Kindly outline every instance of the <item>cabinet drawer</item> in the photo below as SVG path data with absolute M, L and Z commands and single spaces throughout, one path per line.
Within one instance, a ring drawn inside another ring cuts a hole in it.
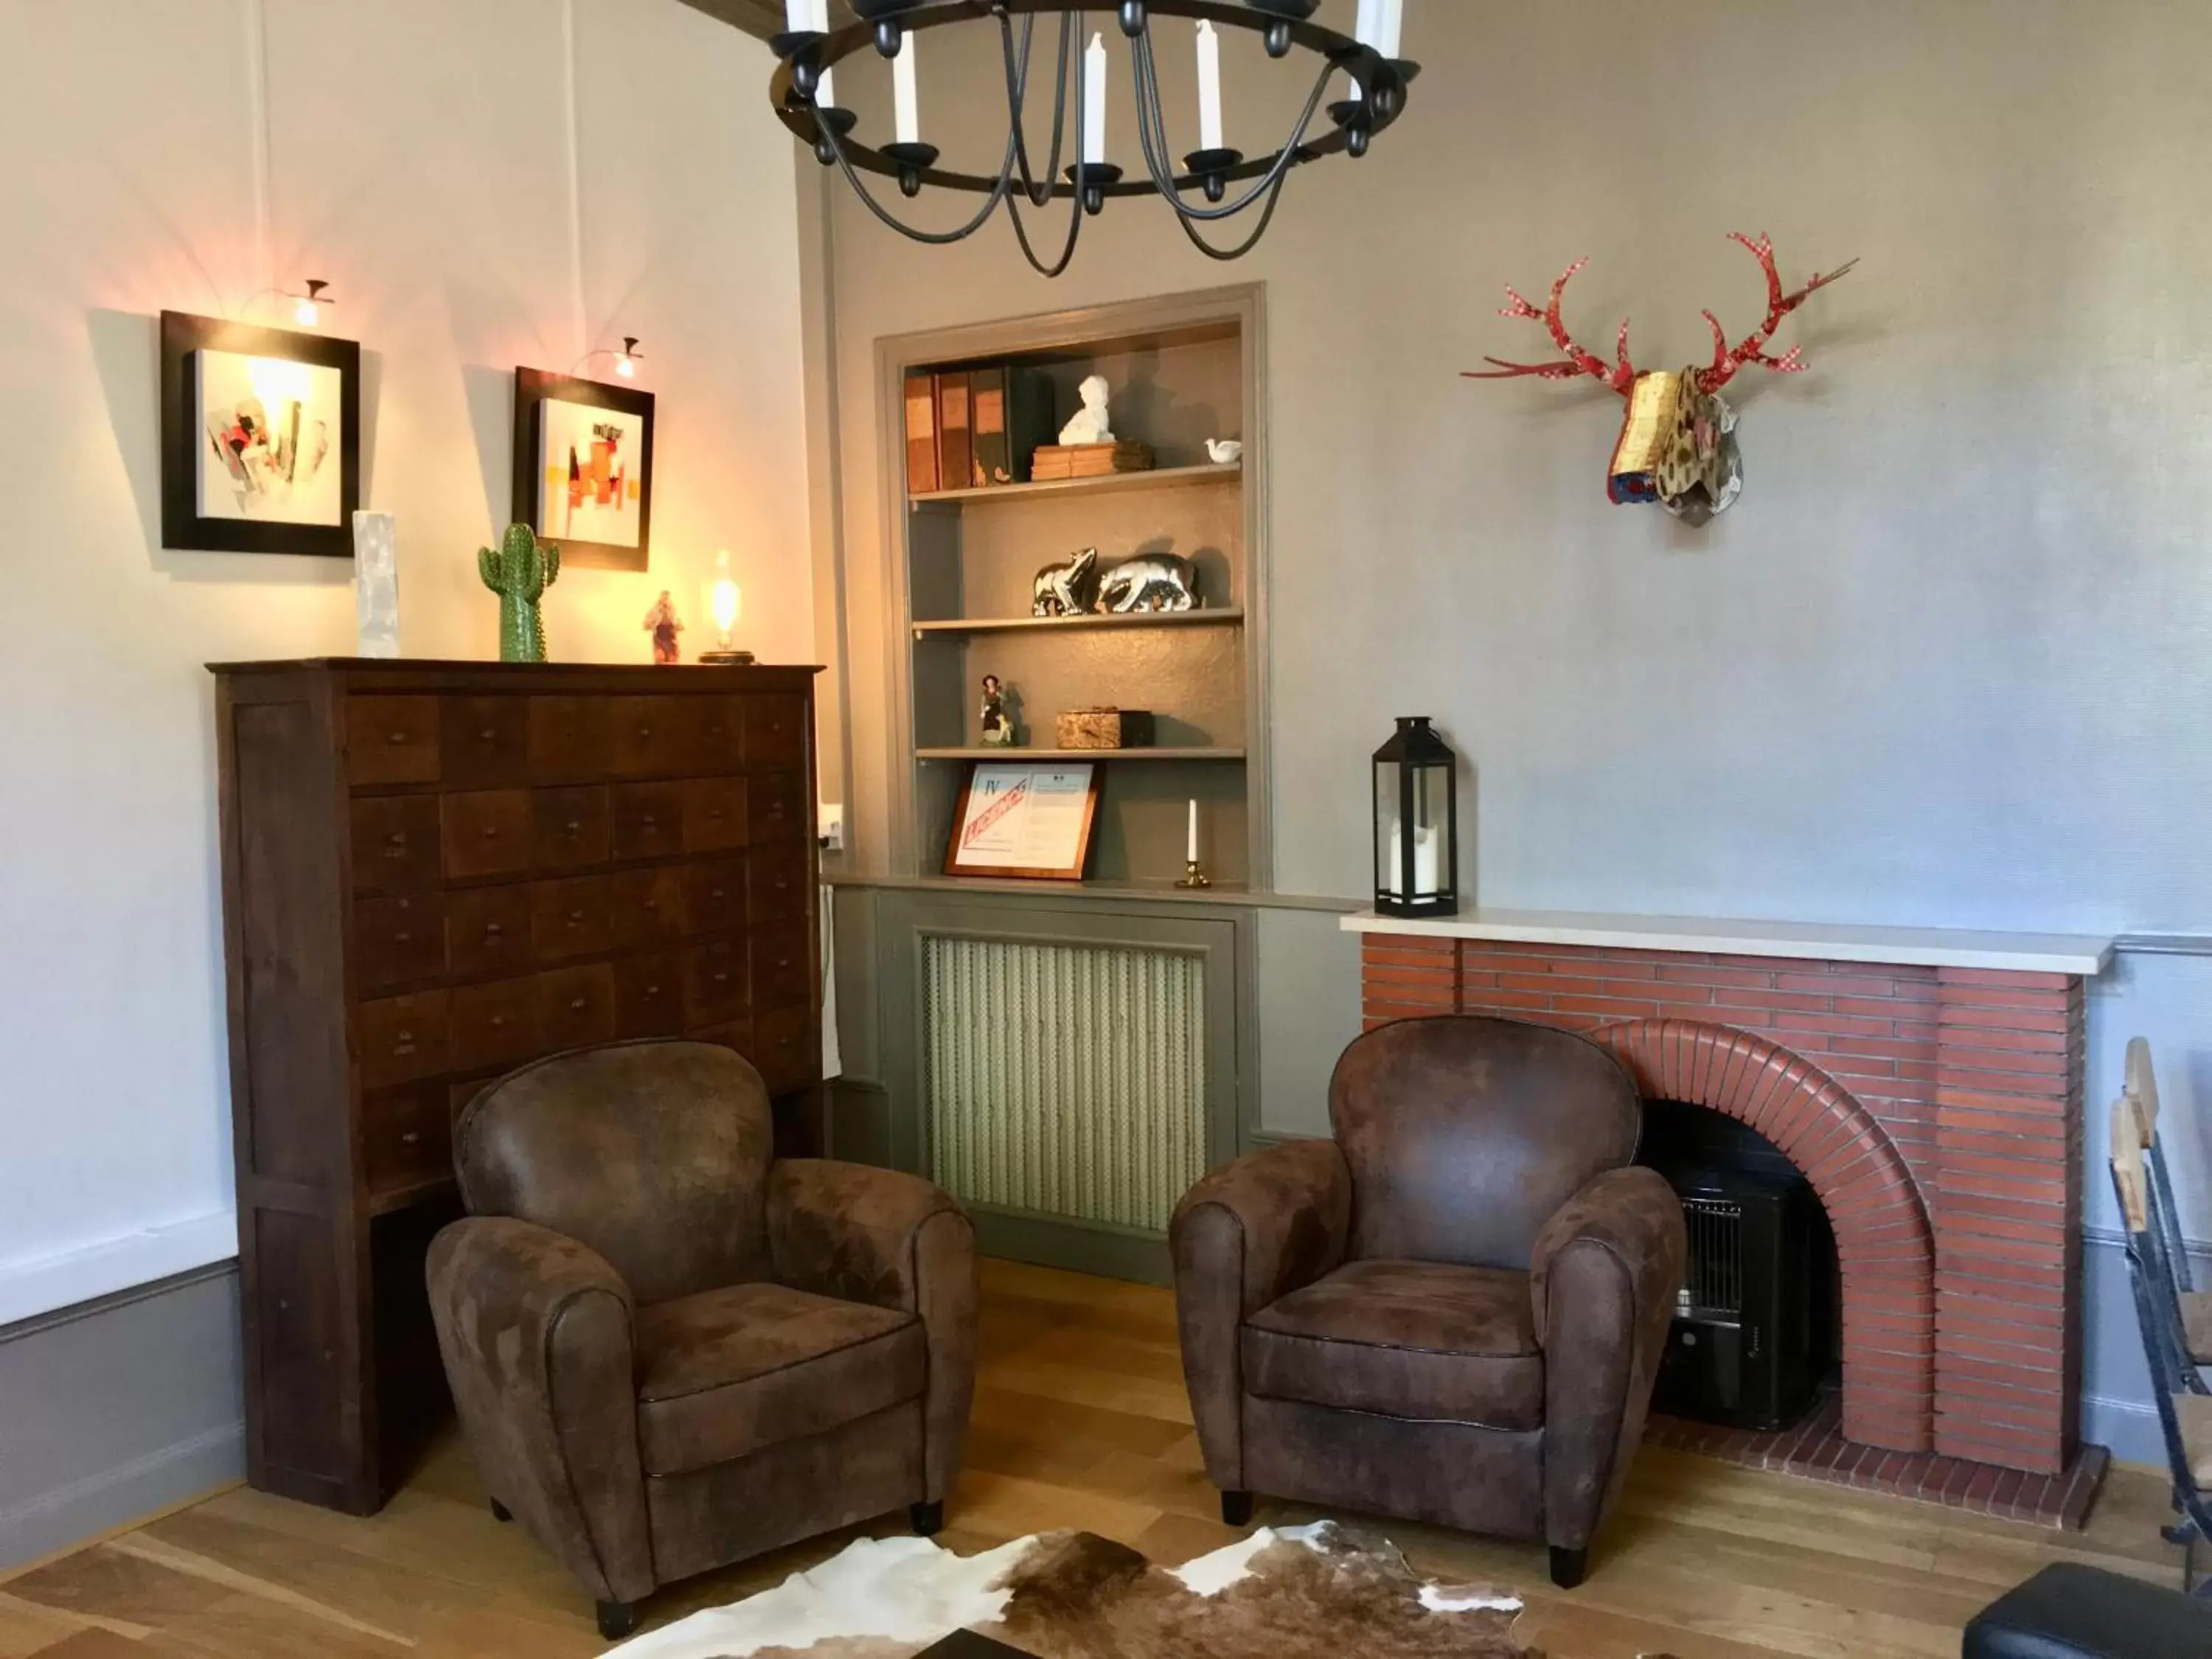
M 804 840 L 807 815 L 803 805 L 800 776 L 793 772 L 752 775 L 748 781 L 750 842 L 760 845 Z
M 347 702 L 347 766 L 349 781 L 357 787 L 434 782 L 441 779 L 438 700 L 423 695 L 402 696 L 353 696 Z
M 627 860 L 672 855 L 683 850 L 682 787 L 672 783 L 632 783 L 616 786 L 613 797 L 613 852 L 616 858 Z
M 739 858 L 696 863 L 685 866 L 683 872 L 685 892 L 685 932 L 693 935 L 742 928 L 746 921 L 746 874 L 748 860 Z
M 606 703 L 609 731 L 609 766 L 614 776 L 627 778 L 664 776 L 679 773 L 694 764 L 696 726 L 690 717 L 689 698 L 668 695 L 614 697 Z
M 448 1068 L 448 1004 L 447 992 L 435 991 L 384 999 L 359 1004 L 356 1014 L 361 1083 L 365 1091 L 388 1088 L 438 1075 Z
M 745 764 L 757 768 L 791 768 L 803 765 L 805 751 L 805 701 L 801 697 L 787 694 L 757 695 L 744 699 Z
M 517 696 L 446 697 L 441 706 L 441 758 L 442 782 L 455 788 L 483 788 L 525 783 L 529 777 L 527 708 L 526 700 Z
M 807 929 L 787 927 L 752 934 L 750 945 L 752 1001 L 757 1010 L 809 1003 L 812 983 L 811 943 Z
M 744 845 L 749 836 L 747 780 L 738 776 L 693 780 L 682 785 L 684 849 L 694 853 L 720 851 Z
M 477 1070 L 511 1066 L 537 1056 L 543 1050 L 539 1040 L 538 1001 L 534 978 L 524 977 L 455 988 L 452 994 L 453 1024 L 452 1060 L 458 1069 Z
M 694 751 L 696 765 L 701 771 L 715 772 L 736 769 L 745 764 L 744 713 L 749 699 L 740 696 L 713 695 L 691 698 Z
M 451 1113 L 444 1085 L 432 1084 L 398 1093 L 369 1096 L 363 1101 L 362 1141 L 366 1180 L 373 1200 L 452 1176 Z
M 747 921 L 756 929 L 804 920 L 808 913 L 808 861 L 803 847 L 780 846 L 764 848 L 752 854 L 747 861 Z
M 625 959 L 615 965 L 617 1036 L 629 1038 L 678 1034 L 684 1026 L 684 1000 L 680 962 L 675 955 L 663 953 Z
M 446 897 L 447 957 L 452 975 L 473 979 L 526 971 L 531 964 L 531 909 L 528 887 L 520 884 L 453 892 Z
M 604 786 L 533 790 L 532 796 L 532 865 L 538 870 L 554 871 L 589 867 L 606 862 L 611 846 L 611 817 L 609 793 Z
M 544 1052 L 553 1053 L 611 1040 L 615 1033 L 616 1009 L 612 965 L 603 963 L 540 973 L 536 980 Z
M 771 1093 L 784 1092 L 816 1081 L 819 1068 L 819 1054 L 814 1041 L 811 1012 L 804 1007 L 761 1012 L 752 1019 L 752 1048 L 749 1055 Z
M 621 872 L 612 878 L 612 931 L 617 945 L 634 947 L 674 940 L 684 934 L 685 897 L 682 868 L 665 865 L 653 868 Z
M 444 797 L 441 803 L 442 870 L 448 878 L 462 878 L 521 872 L 529 867 L 532 852 L 530 792 L 518 789 L 465 793 Z
M 583 781 L 606 774 L 607 745 L 603 699 L 581 696 L 539 696 L 529 697 L 528 727 L 529 773 L 532 781 L 557 783 Z
M 434 795 L 364 798 L 350 803 L 352 883 L 356 892 L 390 893 L 416 891 L 435 886 L 441 862 L 439 802 Z
M 374 991 L 410 981 L 441 976 L 446 968 L 445 900 L 435 893 L 359 900 L 354 908 L 356 976 L 362 988 Z
M 541 963 L 558 963 L 604 955 L 611 948 L 613 938 L 610 885 L 605 877 L 586 877 L 564 880 L 536 882 L 532 884 L 532 930 L 535 958 Z
M 748 962 L 743 940 L 722 939 L 694 945 L 686 950 L 684 958 L 684 1016 L 687 1023 L 696 1026 L 733 1018 L 744 1012 L 747 1005 Z

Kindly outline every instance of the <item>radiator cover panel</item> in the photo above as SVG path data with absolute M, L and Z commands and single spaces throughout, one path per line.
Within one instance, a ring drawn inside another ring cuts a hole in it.
M 1017 939 L 930 936 L 922 939 L 925 1116 L 933 1177 L 965 1203 L 1164 1235 L 1176 1203 L 1206 1169 L 1204 958 L 1195 952 L 1126 946 L 1048 944 Z

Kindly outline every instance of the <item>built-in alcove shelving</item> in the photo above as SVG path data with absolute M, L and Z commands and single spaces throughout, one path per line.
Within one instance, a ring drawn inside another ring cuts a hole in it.
M 1201 855 L 1221 895 L 1265 885 L 1265 834 L 1250 811 L 1266 764 L 1254 635 L 1261 617 L 1256 495 L 1266 459 L 1256 420 L 1258 290 L 1234 290 L 969 329 L 934 339 L 885 342 L 878 352 L 887 416 L 904 413 L 901 393 L 913 375 L 1004 364 L 1040 374 L 1053 386 L 1054 429 L 1080 405 L 1077 386 L 1094 373 L 1109 380 L 1115 435 L 1150 445 L 1158 464 L 1151 471 L 952 490 L 908 491 L 902 446 L 888 443 L 905 639 L 900 684 L 906 799 L 899 872 L 914 877 L 939 870 L 963 783 L 977 761 L 1064 757 L 1103 767 L 1091 879 L 1077 890 L 1101 898 L 1169 889 L 1183 872 L 1188 801 L 1200 803 Z M 1188 612 L 1037 617 L 1030 613 L 1039 568 L 1095 546 L 1100 571 L 1136 554 L 1170 553 L 1193 561 L 1200 608 Z M 1155 718 L 1154 747 L 1087 751 L 1056 748 L 1055 715 L 1098 706 L 1149 711 Z M 1006 685 L 1018 743 L 1011 750 L 980 744 L 980 684 L 988 673 Z M 1241 460 L 1218 465 L 1207 456 L 1207 439 L 1240 440 Z

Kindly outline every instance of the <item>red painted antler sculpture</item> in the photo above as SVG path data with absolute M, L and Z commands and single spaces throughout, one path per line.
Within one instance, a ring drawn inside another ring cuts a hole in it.
M 1629 405 L 1609 474 L 1608 493 L 1615 501 L 1659 501 L 1679 516 L 1700 525 L 1731 504 L 1741 486 L 1741 465 L 1733 435 L 1735 416 L 1717 395 L 1747 363 L 1785 374 L 1806 369 L 1801 346 L 1771 356 L 1765 349 L 1780 323 L 1815 292 L 1850 272 L 1857 260 L 1813 277 L 1795 293 L 1784 294 L 1770 238 L 1764 234 L 1754 240 L 1738 233 L 1731 235 L 1758 259 L 1768 284 L 1768 310 L 1759 329 L 1732 347 L 1715 313 L 1703 312 L 1713 331 L 1716 352 L 1710 367 L 1643 373 L 1633 367 L 1628 349 L 1629 321 L 1621 323 L 1611 365 L 1576 342 L 1565 325 L 1560 306 L 1567 283 L 1589 261 L 1577 259 L 1552 286 L 1547 305 L 1540 308 L 1509 286 L 1510 304 L 1499 315 L 1542 321 L 1563 356 L 1559 361 L 1528 365 L 1486 356 L 1493 369 L 1467 372 L 1466 378 L 1597 379 L 1624 397 Z

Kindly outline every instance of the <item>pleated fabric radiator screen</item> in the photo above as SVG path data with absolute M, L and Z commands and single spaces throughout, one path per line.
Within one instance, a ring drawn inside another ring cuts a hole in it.
M 933 1178 L 965 1202 L 1164 1233 L 1176 1201 L 1206 1170 L 1203 959 L 1191 953 L 1127 947 L 1036 944 L 1022 940 L 933 937 L 924 939 L 927 1113 Z

